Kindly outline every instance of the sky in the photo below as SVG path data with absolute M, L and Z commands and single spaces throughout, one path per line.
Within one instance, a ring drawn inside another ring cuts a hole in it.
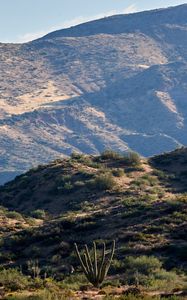
M 0 0 L 0 42 L 11 42 L 20 43 L 29 41 L 40 37 L 55 30 L 69 27 L 81 23 L 111 15 L 126 13 L 131 13 L 139 11 L 168 7 L 187 3 L 185 0 L 109 0 Z

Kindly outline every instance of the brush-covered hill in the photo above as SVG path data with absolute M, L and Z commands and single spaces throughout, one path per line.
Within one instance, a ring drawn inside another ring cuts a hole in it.
M 39 263 L 41 276 L 47 273 L 57 279 L 68 280 L 72 284 L 77 282 L 78 265 L 73 246 L 75 241 L 81 248 L 86 242 L 89 246 L 94 239 L 100 244 L 103 240 L 109 245 L 114 238 L 117 244 L 115 258 L 109 277 L 111 281 L 120 284 L 131 284 L 136 282 L 135 270 L 140 272 L 140 284 L 156 289 L 174 289 L 184 287 L 187 274 L 187 186 L 187 148 L 183 148 L 146 160 L 133 153 L 122 155 L 108 150 L 97 156 L 87 156 L 75 153 L 68 159 L 54 161 L 47 165 L 42 165 L 18 177 L 11 182 L 4 185 L 0 190 L 0 204 L 20 214 L 29 220 L 30 217 L 38 218 L 38 224 L 34 218 L 34 225 L 23 228 L 17 232 L 2 236 L 0 248 L 1 255 L 0 264 L 6 267 L 22 267 L 23 272 L 28 273 L 28 261 Z M 128 268 L 132 269 L 132 273 L 127 272 Z M 157 268 L 152 274 L 151 268 Z
M 107 148 L 123 152 L 132 149 L 146 156 L 157 154 L 174 149 L 177 146 L 186 145 L 186 139 L 187 129 L 186 125 L 187 111 L 186 98 L 187 42 L 187 4 L 176 7 L 127 15 L 118 15 L 87 23 L 67 29 L 51 33 L 40 39 L 24 44 L 0 44 L 0 67 L 1 83 L 0 106 L 0 185 L 17 175 L 32 167 L 42 163 L 46 163 L 60 156 L 68 155 L 75 151 L 91 154 L 97 154 Z

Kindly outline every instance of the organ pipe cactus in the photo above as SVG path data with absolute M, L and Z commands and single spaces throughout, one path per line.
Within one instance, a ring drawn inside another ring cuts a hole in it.
M 115 249 L 115 241 L 113 241 L 111 250 L 109 254 L 107 254 L 106 249 L 106 245 L 104 242 L 102 245 L 102 253 L 101 258 L 98 262 L 96 242 L 93 242 L 93 260 L 92 262 L 91 256 L 89 252 L 88 247 L 89 246 L 85 245 L 85 250 L 83 254 L 84 255 L 81 255 L 77 245 L 75 242 L 75 250 L 81 266 L 84 273 L 88 280 L 93 286 L 97 288 L 101 285 L 105 278 L 109 270 L 114 255 Z

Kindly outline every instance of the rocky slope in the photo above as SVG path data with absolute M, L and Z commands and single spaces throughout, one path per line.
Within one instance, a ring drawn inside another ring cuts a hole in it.
M 106 241 L 107 245 L 115 238 L 117 245 L 114 263 L 111 270 L 112 280 L 120 280 L 125 283 L 127 266 L 125 262 L 128 256 L 142 258 L 155 256 L 160 260 L 167 271 L 176 272 L 186 283 L 187 265 L 187 241 L 186 237 L 187 225 L 187 198 L 186 194 L 187 172 L 187 149 L 183 148 L 176 151 L 149 159 L 141 159 L 134 154 L 127 157 L 111 152 L 106 152 L 99 156 L 92 156 L 74 155 L 68 159 L 55 161 L 47 165 L 41 166 L 18 177 L 13 181 L 0 188 L 0 204 L 18 212 L 9 212 L 4 210 L 4 219 L 8 224 L 5 231 L 0 234 L 1 239 L 0 250 L 0 265 L 8 267 L 22 267 L 23 271 L 27 273 L 27 261 L 38 261 L 42 275 L 46 272 L 57 279 L 66 278 L 72 265 L 77 271 L 77 262 L 74 251 L 73 243 L 77 242 L 81 248 L 86 242 L 90 246 L 93 239 L 98 242 Z M 168 277 L 170 274 L 162 272 L 159 276 L 163 284 L 168 285 L 168 289 L 177 288 L 179 283 L 177 277 Z M 38 223 L 29 219 L 32 216 L 39 217 Z M 77 281 L 76 273 L 72 279 L 71 284 Z M 150 264 L 146 260 L 144 266 L 140 272 Z M 9 225 L 14 223 L 13 230 Z M 15 231 L 15 223 L 19 229 Z M 161 285 L 161 289 L 166 287 Z
M 186 128 L 187 112 L 186 96 L 187 88 L 186 82 L 187 60 L 187 4 L 177 7 L 127 15 L 119 15 L 83 24 L 67 29 L 51 33 L 40 39 L 26 44 L 0 44 L 0 174 L 0 184 L 6 181 L 25 170 L 40 163 L 44 163 L 62 155 L 68 155 L 73 151 L 79 151 L 87 153 L 97 153 L 105 148 L 112 148 L 119 151 L 126 151 L 131 148 L 147 156 L 167 151 L 186 144 L 187 126 Z

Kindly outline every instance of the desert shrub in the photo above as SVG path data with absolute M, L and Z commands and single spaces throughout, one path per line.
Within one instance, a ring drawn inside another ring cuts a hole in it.
M 75 160 L 79 160 L 83 158 L 84 156 L 84 154 L 76 152 L 72 152 L 71 157 L 71 158 Z
M 97 229 L 97 228 L 101 226 L 96 222 L 90 221 L 87 222 L 85 222 L 81 224 L 77 224 L 77 226 L 75 228 L 76 231 L 80 231 L 82 232 L 87 231 L 85 232 L 89 231 L 93 231 Z
M 81 177 L 82 180 L 87 180 L 92 178 L 93 176 L 93 174 L 88 172 L 88 171 L 82 168 L 80 168 L 78 173 L 76 174 Z
M 63 187 L 62 190 L 63 192 L 67 192 L 67 193 L 73 190 L 74 187 L 71 182 L 66 182 Z
M 142 178 L 142 179 L 146 180 L 149 185 L 152 186 L 159 184 L 158 183 L 158 179 L 155 177 L 148 174 L 146 174 L 140 178 Z
M 10 211 L 6 213 L 6 217 L 18 220 L 22 220 L 23 218 L 21 214 L 15 211 Z
M 125 174 L 123 169 L 121 168 L 116 168 L 118 169 L 113 169 L 112 172 L 113 175 L 117 177 L 121 177 L 125 175 L 123 174 Z
M 141 159 L 138 153 L 134 152 L 130 152 L 126 154 L 123 157 L 123 161 L 126 165 L 134 167 L 139 167 L 141 164 Z
M 0 271 L 0 284 L 4 286 L 5 288 L 6 289 L 10 291 L 22 290 L 27 288 L 29 286 L 29 282 L 28 278 L 18 271 L 19 270 L 13 269 L 4 269 Z
M 162 264 L 157 258 L 153 257 L 149 257 L 145 256 L 135 257 L 130 256 L 126 258 L 125 261 L 126 268 L 128 268 L 136 272 L 138 271 L 140 273 L 146 275 L 148 275 L 156 270 L 161 268 Z
M 90 160 L 91 161 L 86 164 L 89 168 L 90 167 L 97 169 L 100 169 L 101 165 L 100 163 Z
M 94 179 L 89 181 L 88 184 L 90 187 L 100 191 L 105 190 L 109 190 L 115 187 L 116 184 L 114 179 L 112 175 L 109 173 L 105 173 L 103 174 L 97 175 Z
M 3 207 L 4 206 L 0 206 L 0 214 L 6 214 L 8 212 L 7 208 Z
M 44 210 L 40 209 L 36 210 L 32 212 L 31 211 L 31 215 L 33 218 L 40 219 L 45 219 L 46 215 L 46 212 Z
M 113 260 L 111 267 L 111 272 L 114 273 L 120 273 L 120 272 L 124 271 L 124 262 L 122 260 L 114 259 Z
M 179 276 L 176 273 L 172 272 L 168 272 L 162 268 L 162 264 L 159 260 L 158 258 L 151 256 L 150 257 L 146 256 L 134 257 L 130 256 L 125 259 L 124 263 L 125 269 L 126 267 L 125 276 L 125 281 L 129 284 L 138 284 L 143 286 L 150 287 L 156 289 L 160 289 L 167 288 L 168 290 L 174 288 L 179 287 L 181 283 Z
M 87 201 L 83 201 L 78 204 L 76 206 L 77 209 L 82 211 L 87 212 L 94 209 L 95 208 L 95 204 L 92 202 Z
M 100 165 L 98 162 L 94 162 L 92 157 L 87 155 L 81 155 L 83 156 L 79 156 L 79 158 L 75 159 L 79 161 L 78 162 L 83 164 L 84 165 L 94 168 L 99 168 L 100 166 Z
M 141 187 L 142 185 L 145 186 L 143 185 L 147 186 L 147 181 L 144 179 L 140 177 L 141 178 L 138 178 L 134 180 L 132 180 L 130 184 L 132 185 L 130 186 L 134 186 Z
M 81 288 L 79 287 L 85 284 L 86 284 L 87 286 L 88 282 L 86 278 L 83 274 L 79 273 L 75 273 L 77 274 L 73 274 L 68 277 L 64 279 L 61 286 L 64 288 L 68 289 L 69 288 L 73 290 L 77 290 Z
M 122 155 L 117 152 L 116 152 L 112 150 L 106 150 L 102 152 L 101 155 L 101 159 L 106 160 L 120 160 L 122 157 Z
M 59 176 L 56 180 L 56 184 L 58 185 L 62 185 L 66 183 L 67 182 L 71 181 L 72 176 L 70 175 L 63 175 Z
M 72 191 L 74 188 L 72 181 L 72 176 L 67 174 L 67 175 L 60 176 L 56 179 L 55 184 L 56 185 L 52 188 L 52 192 L 56 194 L 64 193 L 68 193 Z

